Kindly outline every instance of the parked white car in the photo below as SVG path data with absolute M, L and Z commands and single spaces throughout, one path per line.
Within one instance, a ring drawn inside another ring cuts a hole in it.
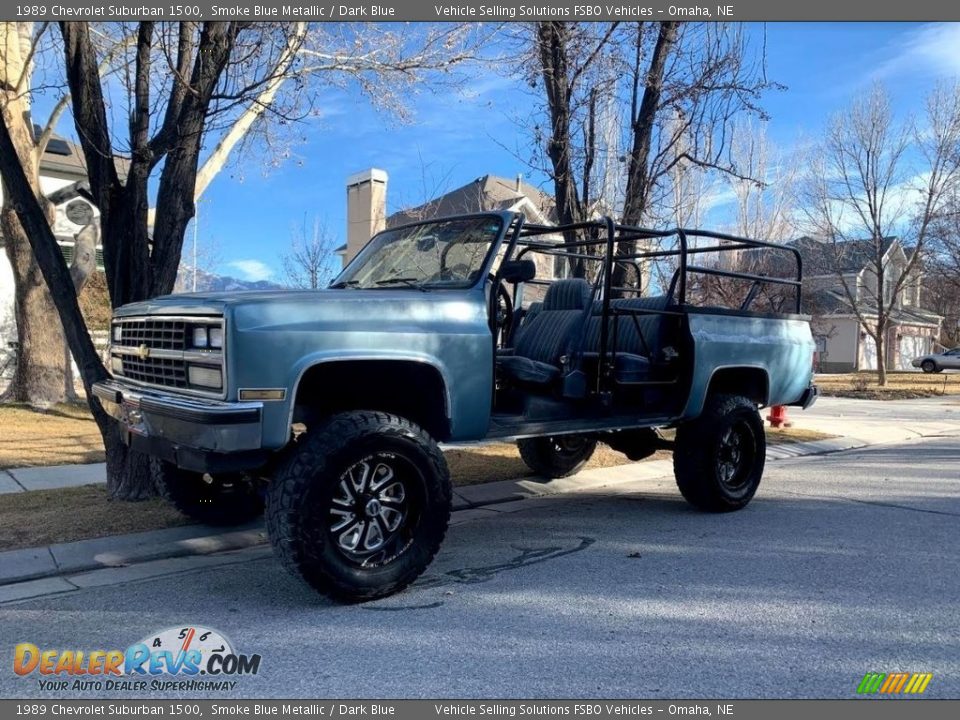
M 945 369 L 960 369 L 960 347 L 938 353 L 925 355 L 914 359 L 911 364 L 915 367 L 921 368 L 926 373 L 940 372 Z

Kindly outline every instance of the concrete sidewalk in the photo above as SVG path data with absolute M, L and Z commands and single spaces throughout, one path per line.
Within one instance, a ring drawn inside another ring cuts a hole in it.
M 0 469 L 0 494 L 81 486 L 106 482 L 106 472 L 105 463 L 65 465 L 42 467 L 18 468 L 4 470 Z

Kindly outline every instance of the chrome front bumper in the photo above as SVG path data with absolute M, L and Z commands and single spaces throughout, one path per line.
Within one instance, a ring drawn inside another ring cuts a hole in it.
M 205 472 L 241 470 L 261 466 L 269 454 L 261 449 L 263 404 L 259 402 L 228 402 L 194 399 L 141 389 L 112 379 L 93 384 L 93 393 L 100 401 L 106 413 L 119 422 L 124 442 L 137 451 L 166 460 L 186 469 Z

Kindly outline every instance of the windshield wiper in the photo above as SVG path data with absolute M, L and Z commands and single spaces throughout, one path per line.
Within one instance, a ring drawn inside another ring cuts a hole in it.
M 377 281 L 374 284 L 379 286 L 391 284 L 403 284 L 421 291 L 422 292 L 428 292 L 428 289 L 418 282 L 416 278 L 408 277 L 395 277 Z
M 332 284 L 328 286 L 328 289 L 342 289 L 359 284 L 359 281 L 351 279 L 337 282 Z

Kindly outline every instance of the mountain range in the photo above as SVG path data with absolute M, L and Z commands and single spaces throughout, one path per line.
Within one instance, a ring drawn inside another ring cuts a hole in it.
M 283 285 L 265 280 L 255 281 L 242 280 L 234 277 L 212 273 L 199 269 L 196 273 L 196 287 L 193 286 L 193 268 L 183 265 L 180 269 L 174 289 L 174 293 L 201 292 L 222 292 L 252 290 L 269 290 L 284 289 Z

